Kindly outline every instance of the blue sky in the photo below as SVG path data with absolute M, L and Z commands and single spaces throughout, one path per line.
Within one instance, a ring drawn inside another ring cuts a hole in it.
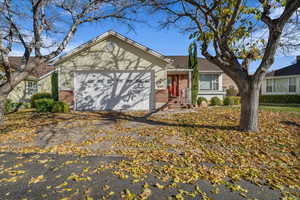
M 152 22 L 151 25 L 144 23 L 134 23 L 135 31 L 128 31 L 128 27 L 119 23 L 110 23 L 112 22 L 85 24 L 80 26 L 77 32 L 71 42 L 68 46 L 65 52 L 70 50 L 100 35 L 109 30 L 113 30 L 139 43 L 160 53 L 164 55 L 187 55 L 188 53 L 187 49 L 189 45 L 192 41 L 188 39 L 188 34 L 182 34 L 178 28 L 172 27 L 168 29 L 159 29 L 156 22 L 159 21 L 160 15 L 154 17 L 146 16 L 146 20 Z M 275 62 L 271 68 L 272 70 L 284 67 L 291 64 L 296 60 L 295 56 L 282 56 L 284 55 L 275 57 Z M 250 72 L 253 72 L 259 64 L 259 61 L 251 63 Z M 22 55 L 23 51 L 16 49 L 11 55 Z

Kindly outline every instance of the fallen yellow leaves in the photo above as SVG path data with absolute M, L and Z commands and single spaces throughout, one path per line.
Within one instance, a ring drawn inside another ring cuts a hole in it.
M 50 152 L 62 154 L 97 155 L 116 155 L 129 158 L 112 164 L 102 163 L 96 168 L 83 167 L 82 173 L 101 173 L 106 170 L 110 170 L 121 179 L 129 179 L 134 183 L 139 183 L 145 180 L 148 174 L 154 175 L 161 183 L 156 183 L 155 187 L 160 190 L 165 190 L 171 187 L 175 188 L 182 183 L 192 184 L 201 179 L 207 180 L 217 185 L 224 184 L 231 190 L 238 192 L 242 195 L 246 195 L 247 191 L 239 185 L 230 185 L 223 181 L 227 177 L 234 181 L 247 180 L 259 185 L 265 183 L 274 188 L 282 189 L 285 184 L 295 189 L 300 189 L 299 182 L 299 164 L 300 118 L 271 112 L 260 112 L 260 119 L 261 133 L 245 133 L 237 130 L 239 109 L 212 108 L 201 110 L 197 113 L 157 114 L 146 119 L 140 118 L 141 113 L 116 113 L 117 124 L 108 126 L 96 124 L 106 116 L 100 113 L 85 113 L 83 117 L 75 113 L 69 114 L 64 119 L 59 119 L 55 116 L 42 116 L 34 120 L 30 120 L 34 114 L 21 114 L 17 120 L 13 120 L 13 116 L 8 116 L 8 120 L 5 125 L 7 132 L 0 135 L 0 143 L 5 145 L 0 146 L 0 150 L 20 152 Z M 84 138 L 88 135 L 93 135 L 77 143 L 71 141 L 67 141 L 49 148 L 39 148 L 34 146 L 20 147 L 14 147 L 5 143 L 15 140 L 17 141 L 24 140 L 24 144 L 30 143 L 36 136 L 36 130 L 29 130 L 31 126 L 38 127 L 47 126 L 56 122 L 61 125 L 65 124 L 67 129 L 72 128 L 72 131 L 79 127 L 78 136 Z M 140 194 L 135 194 L 126 189 L 122 194 L 125 199 L 145 198 L 152 194 L 148 189 Z M 92 181 L 91 176 L 81 174 L 72 174 L 66 179 L 78 182 L 83 181 Z M 11 169 L 4 172 L 0 165 L 0 173 L 6 173 L 13 177 L 26 173 L 21 170 Z M 188 193 L 184 191 L 179 191 L 175 198 L 180 199 L 187 195 L 192 197 L 195 193 Z M 72 160 L 64 162 L 61 167 L 57 167 L 52 171 L 56 171 L 63 167 L 78 163 Z M 48 159 L 39 159 L 39 164 L 48 164 Z M 207 195 L 198 188 L 197 193 L 208 199 Z M 136 125 L 139 121 L 135 119 L 143 119 L 144 125 Z M 108 193 L 110 186 L 104 186 L 102 190 Z M 107 149 L 101 149 L 106 141 Z M 16 123 L 24 123 L 23 128 Z M 218 189 L 214 189 L 214 193 L 219 193 Z M 16 179 L 5 179 L 12 181 Z
M 36 183 L 45 181 L 44 176 L 45 175 L 39 175 L 41 176 L 33 177 L 32 177 L 28 183 L 29 185 L 32 184 L 36 184 Z

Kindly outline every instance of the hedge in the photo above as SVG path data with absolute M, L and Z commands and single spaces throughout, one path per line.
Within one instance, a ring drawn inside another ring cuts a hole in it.
M 52 99 L 42 98 L 44 99 L 39 99 L 34 101 L 35 109 L 36 107 L 37 112 L 51 112 L 54 104 L 54 100 Z
M 32 107 L 35 108 L 36 108 L 35 101 L 39 99 L 52 99 L 52 95 L 49 93 L 36 93 L 38 94 L 34 94 L 31 98 L 30 102 Z
M 207 104 L 208 100 L 204 97 L 198 97 L 197 101 L 197 105 L 200 106 L 204 100 Z
M 261 95 L 260 98 L 260 103 L 269 103 L 286 104 L 300 104 L 300 95 Z
M 70 109 L 68 104 L 64 102 L 58 101 L 56 102 L 54 102 L 51 112 L 56 113 L 65 113 L 69 112 Z
M 220 98 L 216 97 L 212 97 L 210 101 L 211 105 L 214 106 L 218 106 L 222 104 L 222 102 Z
M 238 90 L 235 89 L 234 86 L 230 86 L 226 91 L 226 96 L 237 96 L 238 94 Z
M 233 98 L 228 96 L 224 98 L 223 103 L 226 107 L 227 106 L 234 105 L 235 102 Z
M 239 105 L 240 103 L 240 97 L 238 96 L 231 96 L 232 100 L 233 98 L 234 104 L 235 105 Z
M 7 99 L 6 101 L 5 99 L 4 108 L 4 112 L 7 113 L 12 112 L 13 111 L 15 107 L 15 103 L 13 103 L 11 99 Z

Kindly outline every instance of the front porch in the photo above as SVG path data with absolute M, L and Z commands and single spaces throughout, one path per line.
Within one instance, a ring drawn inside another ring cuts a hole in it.
M 168 94 L 168 108 L 189 107 L 190 107 L 191 103 L 191 90 L 192 70 L 188 69 L 183 69 L 185 70 L 171 70 L 167 72 L 167 78 L 168 86 L 167 84 Z

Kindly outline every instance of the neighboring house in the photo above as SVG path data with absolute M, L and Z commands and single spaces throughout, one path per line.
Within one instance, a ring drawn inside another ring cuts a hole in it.
M 125 37 L 113 31 L 109 31 L 82 45 L 76 48 L 72 51 L 56 59 L 52 64 L 55 66 L 58 73 L 59 99 L 72 104 L 75 110 L 151 110 L 159 108 L 171 102 L 185 105 L 190 103 L 191 90 L 190 90 L 192 70 L 187 67 L 187 56 L 165 56 Z M 207 60 L 199 58 L 200 76 L 200 83 L 199 96 L 204 96 L 209 99 L 212 97 L 217 96 L 221 98 L 225 95 L 224 88 L 230 86 L 224 86 L 223 81 L 224 77 L 228 78 L 224 74 L 218 67 L 208 62 Z
M 296 62 L 297 63 L 292 65 L 285 67 L 281 69 L 275 70 L 268 73 L 263 81 L 262 85 L 261 92 L 264 95 L 274 95 L 281 94 L 285 95 L 292 94 L 296 94 L 300 95 L 300 56 L 297 56 Z
M 49 65 L 43 64 L 32 72 L 27 78 L 16 86 L 12 92 L 8 95 L 8 99 L 10 99 L 14 102 L 24 102 L 28 101 L 33 94 L 43 92 L 50 92 L 51 94 L 51 74 L 55 71 L 55 67 Z M 21 57 L 9 57 L 10 64 L 12 69 L 15 70 L 20 66 L 21 61 Z M 29 62 L 32 62 L 32 59 L 30 59 Z

